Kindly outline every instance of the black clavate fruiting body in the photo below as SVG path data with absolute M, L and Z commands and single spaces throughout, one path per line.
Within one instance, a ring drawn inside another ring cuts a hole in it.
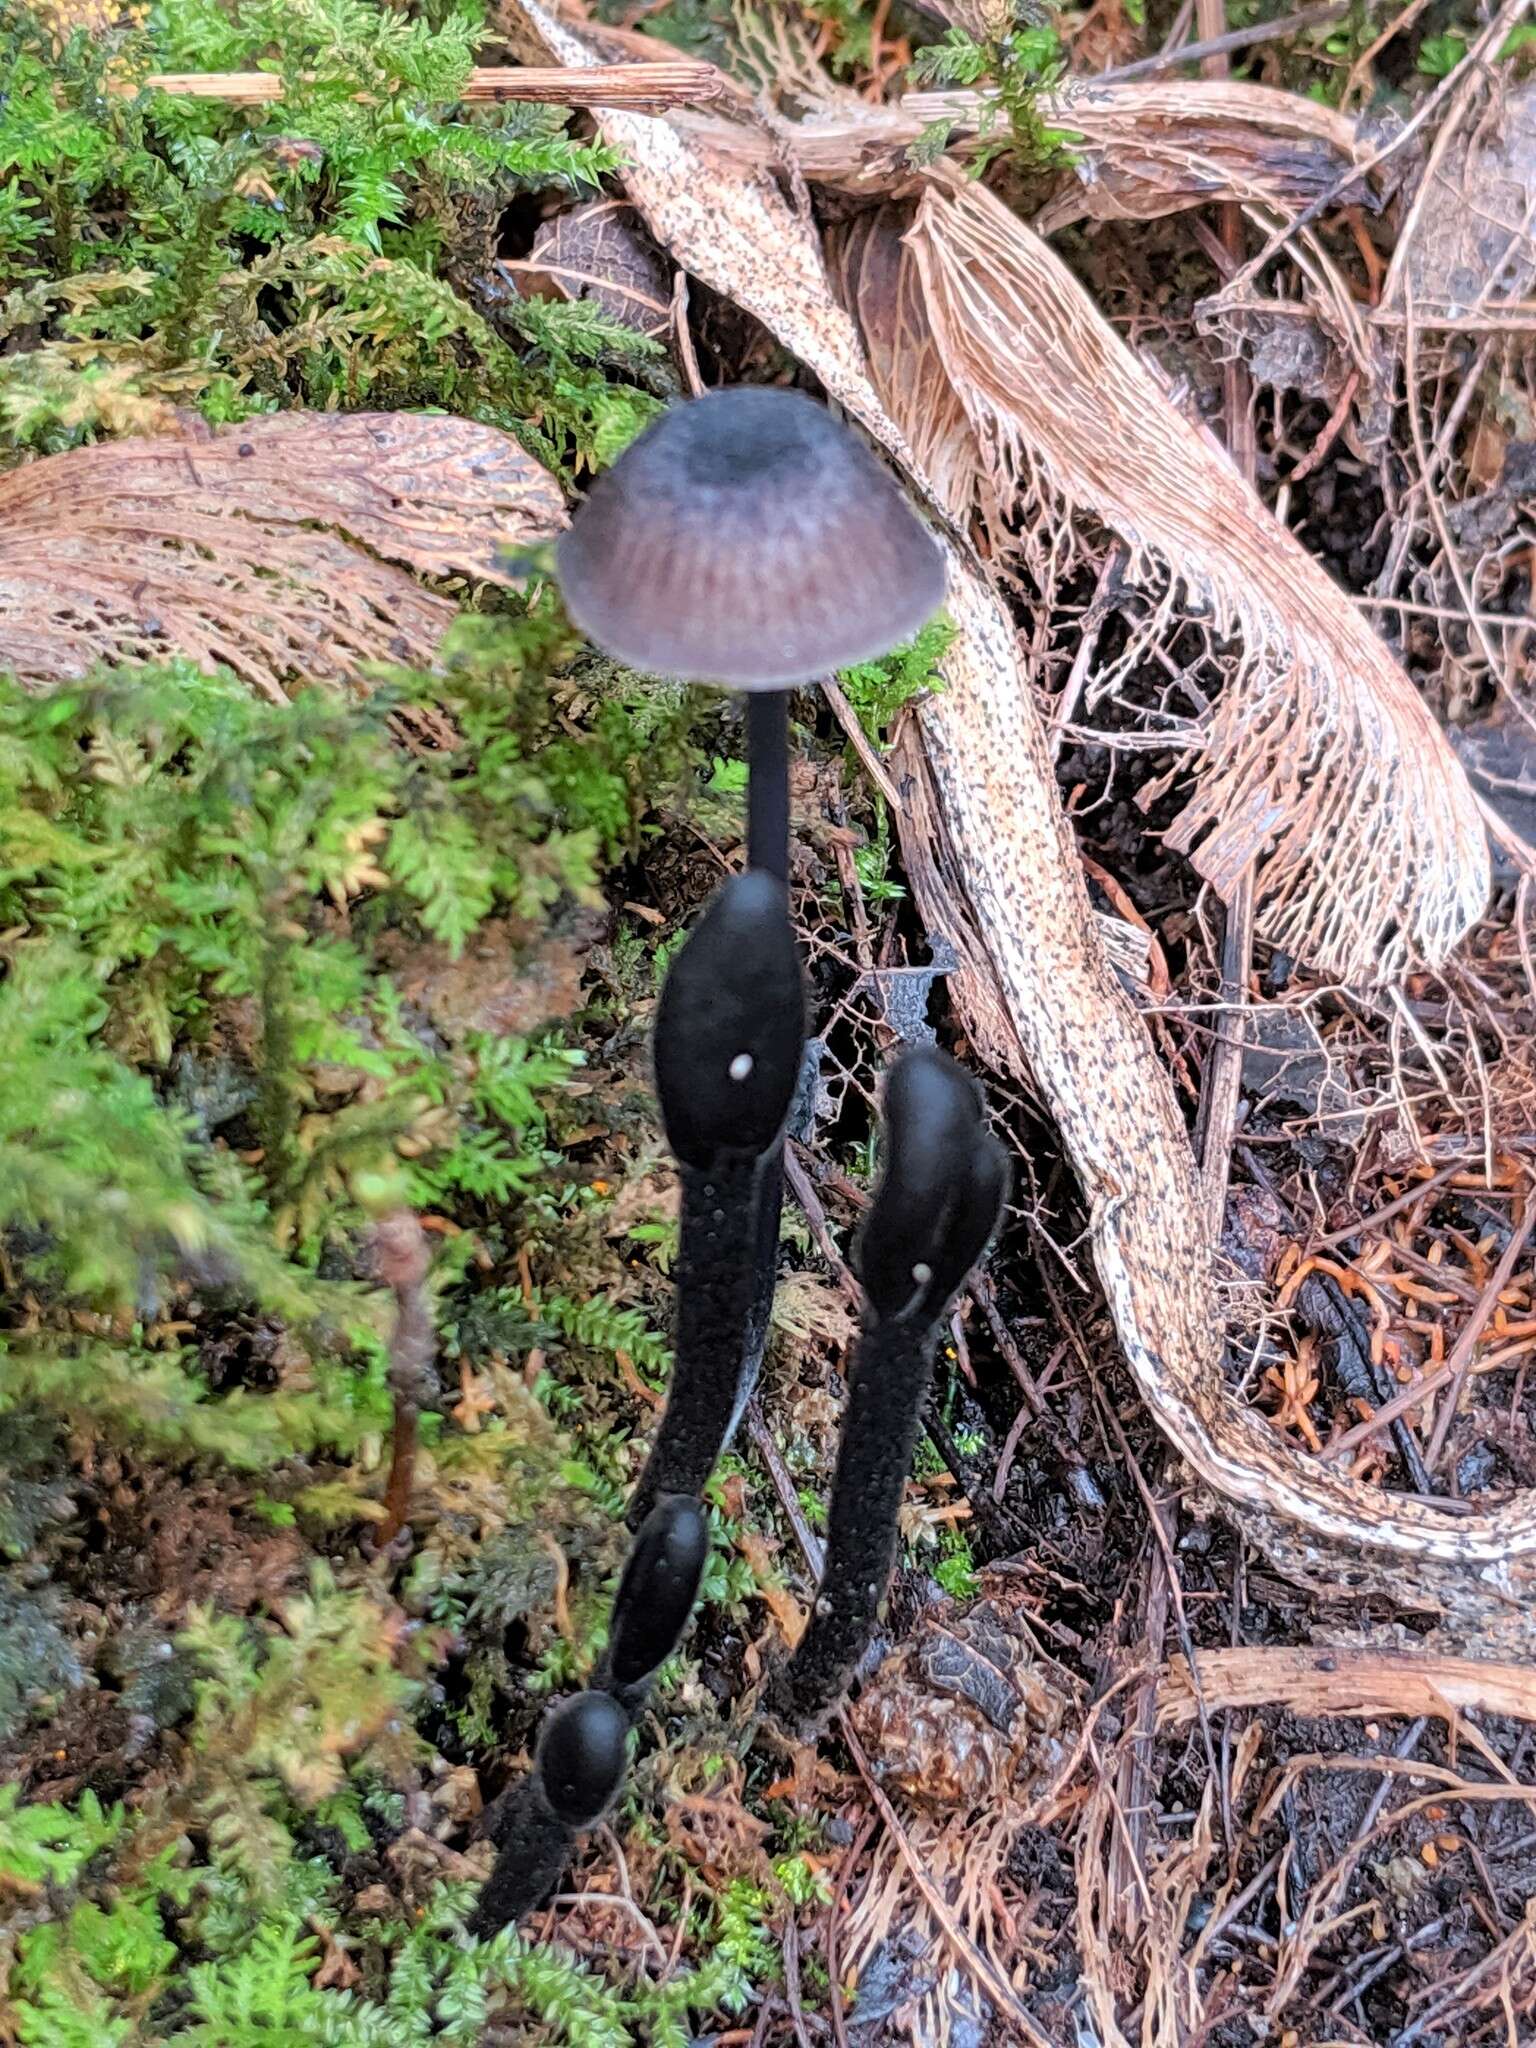
M 683 1165 L 707 1169 L 723 1152 L 757 1156 L 770 1148 L 780 1135 L 798 1078 L 804 1043 L 804 987 L 783 884 L 762 871 L 750 870 L 725 882 L 670 965 L 658 1006 L 653 1056 L 660 1109 L 669 1145 Z
M 605 1691 L 587 1691 L 565 1701 L 547 1716 L 539 1743 L 535 1766 L 540 1785 L 553 1812 L 573 1828 L 588 1828 L 599 1819 L 617 1793 L 625 1770 L 628 1722 Z
M 708 1554 L 708 1527 L 704 1510 L 696 1499 L 670 1495 L 657 1503 L 638 1532 L 625 1566 L 612 1611 L 603 1681 L 623 1693 L 644 1684 L 675 1649 L 691 1615 Z
M 857 1246 L 856 1264 L 871 1312 L 878 1321 L 907 1314 L 936 1320 L 979 1256 L 996 1222 L 1002 1196 L 997 1176 L 1005 1171 L 1003 1155 L 986 1131 L 984 1101 L 977 1083 L 937 1047 L 925 1046 L 909 1049 L 892 1069 L 884 1095 L 885 1151 L 882 1177 Z
M 772 1257 L 763 1205 L 776 1206 L 772 1168 L 799 1074 L 804 1040 L 803 985 L 783 885 L 755 869 L 726 882 L 671 966 L 658 1008 L 653 1055 L 663 1124 L 681 1167 L 682 1194 L 676 1288 L 675 1358 L 665 1413 L 628 1513 L 636 1527 L 661 1494 L 701 1495 L 738 1414 L 762 1323 L 764 1264 L 771 1283 Z
M 498 1844 L 497 1859 L 468 1923 L 470 1933 L 484 1938 L 531 1910 L 549 1895 L 569 1859 L 578 1832 L 595 1824 L 617 1795 L 625 1769 L 629 1718 L 617 1701 L 602 1691 L 589 1691 L 563 1701 L 545 1720 L 532 1773 L 487 1816 L 486 1830 Z
M 867 1646 L 895 1558 L 899 1509 L 915 1446 L 941 1318 L 995 1227 L 1006 1192 L 1006 1155 L 985 1129 L 982 1101 L 974 1083 L 945 1054 L 923 1047 L 906 1054 L 893 1073 L 886 1093 L 887 1158 L 884 1176 L 861 1237 L 859 1264 L 867 1295 L 866 1319 L 852 1370 L 831 1501 L 822 1580 L 807 1632 L 774 1685 L 773 1706 L 782 1721 L 796 1731 L 815 1726 L 842 1697 Z

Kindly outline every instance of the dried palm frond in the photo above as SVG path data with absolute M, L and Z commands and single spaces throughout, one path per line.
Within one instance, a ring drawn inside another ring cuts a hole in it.
M 1286 212 L 1299 210 L 1367 160 L 1353 121 L 1337 111 L 1267 87 L 1224 80 L 1147 80 L 1104 85 L 1073 79 L 1037 97 L 1036 109 L 1043 124 L 1070 135 L 1072 160 L 1042 217 L 1041 228 L 1055 228 L 1078 218 L 1150 218 L 1223 199 L 1255 202 Z M 993 94 L 952 90 L 912 94 L 877 106 L 843 94 L 827 93 L 788 127 L 786 139 L 808 180 L 865 192 L 915 188 L 920 175 L 907 156 L 914 142 L 940 125 L 950 130 L 946 148 L 958 159 L 970 157 L 1000 117 Z M 768 163 L 775 149 L 772 135 L 707 113 L 679 113 L 676 126 L 702 146 L 741 165 Z
M 177 433 L 99 443 L 31 463 L 0 477 L 0 661 L 25 684 L 43 686 L 80 677 L 98 663 L 186 655 L 205 666 L 226 665 L 278 702 L 291 681 L 356 680 L 370 661 L 428 665 L 458 607 L 420 584 L 418 574 L 509 580 L 496 555 L 503 543 L 547 538 L 565 524 L 558 483 L 509 435 L 478 423 L 420 414 L 278 414 L 216 432 L 193 420 Z
M 1413 960 L 1441 961 L 1483 908 L 1490 881 L 1486 840 L 1472 791 L 1437 726 L 1388 650 L 1305 550 L 1270 515 L 1219 453 L 1178 413 L 1054 253 L 983 187 L 957 180 L 926 194 L 911 235 L 937 343 L 1005 504 L 1028 476 L 1114 530 L 1130 548 L 1129 580 L 1158 586 L 1169 609 L 1179 597 L 1239 642 L 1240 662 L 1212 717 L 1196 790 L 1167 837 L 1223 895 L 1254 862 L 1262 928 L 1274 943 L 1343 979 L 1388 978 Z

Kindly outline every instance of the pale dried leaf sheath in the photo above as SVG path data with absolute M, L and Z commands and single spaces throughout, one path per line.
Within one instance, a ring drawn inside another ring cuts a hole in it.
M 276 701 L 293 681 L 356 681 L 367 662 L 430 663 L 456 607 L 417 582 L 418 574 L 507 581 L 497 547 L 550 536 L 565 524 L 560 486 L 511 436 L 473 422 L 417 415 L 291 413 L 215 432 L 194 421 L 179 433 L 101 443 L 27 465 L 0 478 L 0 660 L 26 684 L 39 687 L 81 677 L 96 663 L 185 655 L 206 667 L 225 664 Z
M 1243 200 L 1296 211 L 1339 182 L 1369 154 L 1348 117 L 1296 95 L 1242 82 L 1211 80 L 1136 81 L 1105 85 L 1074 79 L 1036 101 L 1041 120 L 1073 135 L 1073 162 L 1045 213 L 1053 226 L 1082 216 L 1150 218 L 1220 199 Z M 842 94 L 797 120 L 791 132 L 797 160 L 808 179 L 862 192 L 912 187 L 917 180 L 905 152 L 936 121 L 952 125 L 949 149 L 961 158 L 974 151 L 989 98 L 983 93 L 953 91 L 913 94 L 876 106 Z M 771 144 L 763 131 L 706 114 L 677 116 L 681 131 L 742 166 L 766 162 Z
M 1005 1001 L 1005 1015 L 1049 1103 L 1089 1203 L 1095 1262 L 1140 1391 L 1160 1425 L 1201 1478 L 1222 1497 L 1297 1524 L 1356 1553 L 1373 1549 L 1442 1560 L 1454 1568 L 1495 1565 L 1536 1548 L 1536 1495 L 1483 1514 L 1460 1516 L 1352 1480 L 1284 1441 L 1260 1414 L 1233 1399 L 1222 1378 L 1212 1254 L 1203 1229 L 1190 1148 L 1171 1082 L 1096 945 L 1085 883 L 1055 794 L 1044 731 L 1035 711 L 1007 611 L 968 557 L 953 552 L 949 611 L 959 630 L 942 664 L 946 687 L 924 704 L 920 716 L 926 751 L 944 800 L 943 835 L 981 928 Z M 996 1006 L 975 1002 L 975 963 L 963 954 L 956 990 L 993 1057 L 1008 1057 Z M 1434 1593 L 1468 1611 L 1478 1600 L 1451 1587 Z M 920 909 L 928 910 L 921 874 L 913 873 Z
M 1343 980 L 1388 978 L 1415 961 L 1440 962 L 1483 909 L 1491 876 L 1483 825 L 1464 774 L 1426 708 L 1385 646 L 1302 546 L 1273 519 L 1226 462 L 1172 406 L 1053 252 L 983 187 L 960 181 L 925 195 L 912 235 L 936 338 L 1006 503 L 1026 475 L 1039 476 L 1072 507 L 1091 511 L 1129 544 L 1131 576 L 1212 613 L 1219 631 L 1236 637 L 1242 658 L 1214 713 L 1194 794 L 1167 837 L 1223 895 L 1255 861 L 1260 925 L 1267 939 Z

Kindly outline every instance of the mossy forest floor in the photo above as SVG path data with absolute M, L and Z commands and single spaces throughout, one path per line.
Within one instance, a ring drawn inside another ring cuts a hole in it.
M 877 1078 L 901 1031 L 924 1018 L 972 1065 L 868 765 L 944 653 L 943 623 L 891 662 L 840 679 L 867 741 L 856 750 L 822 698 L 795 700 L 793 899 L 820 1033 L 821 1095 L 797 1114 L 774 1336 L 760 1401 L 709 1490 L 713 1546 L 697 1622 L 649 1707 L 625 1796 L 546 1911 L 488 1943 L 462 1929 L 491 1857 L 476 1816 L 525 1765 L 545 1704 L 593 1670 L 625 1541 L 622 1515 L 668 1375 L 676 1191 L 649 1090 L 647 1028 L 668 958 L 742 847 L 741 731 L 725 699 L 615 670 L 567 628 L 538 557 L 474 576 L 446 550 L 401 594 L 366 539 L 338 569 L 317 524 L 312 617 L 224 642 L 197 604 L 140 625 L 156 644 L 39 688 L 66 639 L 97 646 L 122 566 L 82 487 L 21 547 L 28 477 L 86 447 L 299 414 L 433 414 L 507 433 L 569 498 L 689 381 L 792 381 L 797 367 L 761 326 L 700 284 L 675 305 L 672 265 L 632 224 L 550 239 L 551 223 L 621 189 L 623 159 L 580 109 L 464 101 L 469 68 L 524 56 L 471 0 L 13 0 L 0 14 L 0 487 L 0 654 L 33 682 L 0 681 L 0 2044 L 129 2044 L 975 2044 L 1518 2043 L 1536 2039 L 1536 1708 L 1450 1723 L 1432 1707 L 1330 1718 L 1315 1692 L 1183 1713 L 1157 1674 L 1190 1650 L 1308 1646 L 1325 1609 L 1192 1499 L 1121 1365 L 1073 1183 L 1039 1102 L 982 1073 L 1021 1159 L 1018 1207 L 942 1353 L 933 1421 L 909 1489 L 883 1675 L 817 1751 L 786 1752 L 758 1730 L 753 1702 L 811 1592 L 800 1541 L 823 1517 L 855 1311 L 845 1259 L 874 1175 Z M 1275 1248 L 1341 1233 L 1300 1324 L 1281 1318 L 1232 1369 L 1278 1430 L 1315 1448 L 1385 1397 L 1335 1362 L 1344 1324 L 1400 1385 L 1445 1359 L 1531 1201 L 1528 886 L 1507 866 L 1460 975 L 1367 1003 L 1261 945 L 1254 988 L 1310 1007 L 1313 1036 L 1267 1038 L 1246 1070 L 1225 1269 L 1239 1294 Z M 1256 387 L 1254 481 L 1347 590 L 1401 601 L 1371 615 L 1507 805 L 1529 763 L 1532 384 L 1528 331 L 1491 325 L 1443 348 L 1429 418 L 1448 526 L 1411 494 L 1414 442 L 1393 395 L 1368 451 L 1340 430 L 1354 390 L 1290 363 Z M 588 15 L 733 70 L 754 91 L 790 55 L 869 107 L 917 82 L 997 87 L 981 169 L 1013 201 L 1070 166 L 1080 140 L 1037 117 L 1041 87 L 1285 11 L 1104 0 L 1090 8 L 600 1 Z M 1065 712 L 1057 769 L 1104 913 L 1145 938 L 1140 994 L 1194 1125 L 1222 962 L 1208 896 L 1159 835 L 1209 640 L 1187 627 L 1108 704 Z M 1106 313 L 1219 429 L 1232 367 L 1192 317 L 1247 226 L 1207 209 L 1072 227 L 1061 246 Z M 1221 61 L 1322 105 L 1411 119 L 1493 19 L 1466 0 L 1363 0 Z M 1524 1359 L 1536 1284 L 1527 1250 L 1497 1302 L 1497 1356 L 1435 1493 L 1536 1485 Z M 404 1208 L 427 1232 L 437 1355 L 407 1464 L 375 1234 Z M 246 501 L 187 543 L 234 612 L 257 618 L 275 573 Z M 1363 302 L 1389 258 L 1413 185 L 1326 214 L 1327 249 Z M 1120 651 L 1109 544 L 1067 565 L 1055 601 Z M 1439 1148 L 1426 1160 L 1376 1142 L 1372 1112 L 1407 1066 Z M 173 97 L 146 75 L 264 70 L 284 81 L 274 102 Z M 1329 1625 L 1368 1649 L 1428 1626 L 1366 1600 Z M 1183 675 L 1176 714 L 1130 747 L 1131 706 Z M 1511 91 L 1530 61 L 1518 7 L 1495 50 Z M 1403 1432 L 1366 1477 L 1416 1490 Z M 1059 614 L 1040 675 L 1073 689 Z M 1452 542 L 1480 578 L 1470 624 Z M 824 225 L 857 202 L 817 190 Z

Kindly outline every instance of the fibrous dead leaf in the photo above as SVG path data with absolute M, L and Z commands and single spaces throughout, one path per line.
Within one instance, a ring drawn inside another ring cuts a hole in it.
M 496 550 L 507 542 L 549 538 L 565 523 L 559 485 L 511 436 L 477 422 L 421 415 L 302 413 L 257 419 L 220 431 L 189 421 L 173 433 L 86 447 L 26 465 L 0 478 L 0 642 L 5 663 L 26 686 L 43 687 L 83 676 L 97 663 L 187 656 L 208 668 L 223 663 L 277 702 L 292 681 L 357 681 L 369 662 L 429 664 L 457 607 L 417 582 L 417 575 L 508 581 Z
M 1442 318 L 1455 322 L 1476 310 L 1526 298 L 1536 277 L 1536 80 L 1506 93 L 1494 93 L 1474 127 L 1456 138 L 1427 172 L 1428 184 L 1416 202 L 1408 239 L 1393 272 L 1405 281 L 1415 316 L 1431 324 Z
M 1038 222 L 1044 232 L 1083 218 L 1153 218 L 1227 198 L 1294 212 L 1342 181 L 1368 154 L 1348 116 L 1291 94 L 1249 83 L 1217 80 L 1155 80 L 1107 84 L 1075 79 L 1038 96 L 1034 106 L 1044 124 L 1071 134 L 1073 160 Z M 927 132 L 941 126 L 950 130 L 947 149 L 960 160 L 972 155 L 998 118 L 991 94 L 968 91 L 915 93 L 877 106 L 846 95 L 833 96 L 788 128 L 787 139 L 806 178 L 857 192 L 911 191 L 919 179 L 907 152 Z M 773 143 L 762 131 L 709 114 L 680 114 L 677 129 L 740 167 L 767 164 Z
M 921 280 L 910 250 L 903 243 L 910 216 L 903 206 L 892 204 L 862 213 L 830 233 L 827 246 L 828 264 L 844 305 L 857 319 L 875 383 L 944 508 L 959 521 L 966 517 L 986 476 L 977 440 L 936 345 L 923 301 Z
M 911 234 L 937 342 L 1006 502 L 1037 478 L 1071 507 L 1092 511 L 1128 543 L 1128 580 L 1159 586 L 1169 607 L 1180 590 L 1240 644 L 1240 664 L 1216 706 L 1195 791 L 1167 837 L 1224 896 L 1254 863 L 1261 930 L 1275 944 L 1343 979 L 1383 979 L 1415 960 L 1441 961 L 1483 908 L 1491 876 L 1482 823 L 1466 779 L 1433 719 L 1388 650 L 1300 544 L 1268 513 L 1225 460 L 1176 410 L 1054 253 L 982 186 L 958 182 L 926 194 Z

